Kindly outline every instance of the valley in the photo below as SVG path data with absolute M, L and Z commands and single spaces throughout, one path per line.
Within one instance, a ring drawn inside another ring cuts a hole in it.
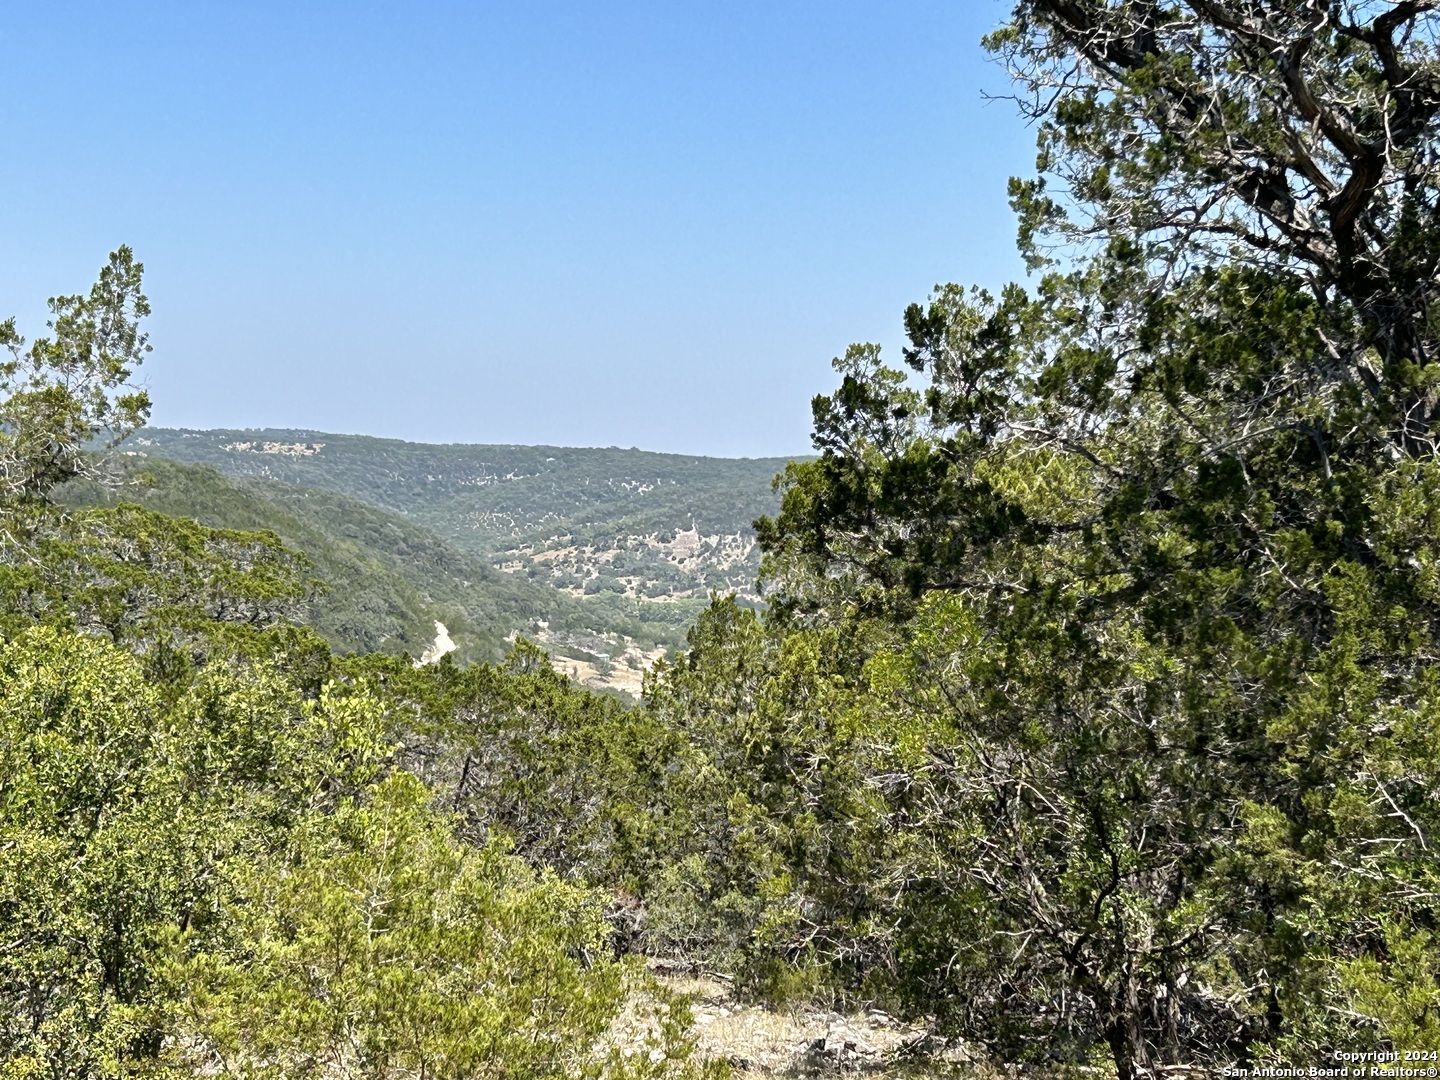
M 714 593 L 737 595 L 743 603 L 758 604 L 759 554 L 750 522 L 779 508 L 772 481 L 788 462 L 783 458 L 723 459 L 616 449 L 415 443 L 295 429 L 201 431 L 147 427 L 129 440 L 117 461 L 117 483 L 106 487 L 88 482 L 71 485 L 65 498 L 80 505 L 127 500 L 222 528 L 268 528 L 310 557 L 323 587 L 312 603 L 312 624 L 341 650 L 435 654 L 435 622 L 447 627 L 454 660 L 497 659 L 517 637 L 527 637 L 550 651 L 557 669 L 596 689 L 637 696 L 645 669 L 682 644 L 686 630 Z

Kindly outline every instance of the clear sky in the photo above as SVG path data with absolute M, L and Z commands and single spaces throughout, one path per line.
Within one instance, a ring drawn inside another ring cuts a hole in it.
M 1008 11 L 998 0 L 851 2 L 439 2 L 72 2 L 8 0 L 0 32 L 0 306 L 29 337 L 43 331 L 44 297 L 86 289 L 109 249 L 128 242 L 146 265 L 154 351 L 143 369 L 162 426 L 300 427 L 434 441 L 618 445 L 680 452 L 759 456 L 807 450 L 810 397 L 834 386 L 829 359 L 859 339 L 898 349 L 900 312 L 943 280 L 995 286 L 1022 275 L 1004 183 L 1033 169 L 1033 137 L 1008 101 L 985 102 L 1009 83 L 977 43 Z

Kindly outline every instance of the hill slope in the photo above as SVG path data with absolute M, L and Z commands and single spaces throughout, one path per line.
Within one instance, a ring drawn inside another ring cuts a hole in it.
M 130 501 L 163 513 L 189 517 L 215 527 L 271 530 L 311 559 L 324 588 L 313 604 L 308 621 L 339 650 L 401 652 L 418 657 L 434 639 L 437 620 L 447 627 L 460 660 L 498 658 L 516 633 L 547 641 L 554 652 L 599 686 L 635 691 L 640 667 L 655 653 L 680 642 L 695 605 L 620 602 L 614 597 L 582 601 L 548 585 L 496 570 L 483 559 L 454 547 L 406 518 L 344 495 L 290 485 L 260 477 L 226 477 L 210 466 L 121 458 L 117 486 L 76 481 L 57 492 L 60 501 L 77 506 Z
M 778 507 L 770 482 L 785 459 L 716 459 L 621 450 L 496 446 L 440 446 L 296 430 L 200 431 L 145 429 L 119 458 L 123 483 L 115 489 L 73 484 L 64 497 L 75 504 L 126 500 L 221 527 L 272 530 L 311 558 L 328 589 L 314 604 L 310 621 L 339 649 L 402 652 L 417 656 L 433 641 L 437 620 L 450 631 L 460 659 L 494 658 L 517 633 L 542 642 L 568 672 L 596 686 L 636 692 L 641 671 L 655 656 L 682 643 L 685 630 L 715 590 L 752 598 L 758 558 L 750 522 Z
M 445 606 L 460 620 L 462 655 L 519 632 L 538 640 L 587 683 L 636 690 L 639 669 L 665 649 L 676 646 L 712 591 L 735 592 L 752 603 L 759 559 L 750 522 L 779 508 L 771 483 L 787 459 L 719 459 L 615 449 L 427 444 L 290 429 L 196 431 L 148 428 L 126 444 L 130 467 L 158 460 L 214 466 L 245 492 L 321 534 L 360 545 L 366 559 L 415 591 L 419 604 L 402 600 L 400 586 L 374 582 L 390 599 L 368 601 L 391 613 L 392 637 L 410 652 L 427 621 L 416 613 L 427 604 Z M 355 599 L 316 614 L 348 620 L 331 632 L 333 640 L 356 641 L 351 625 L 381 618 Z M 221 524 L 241 525 L 240 520 L 213 518 L 189 488 L 155 507 Z M 301 540 L 298 523 L 269 526 L 316 557 L 318 539 Z M 333 573 L 344 589 L 365 589 L 347 564 Z M 180 474 L 170 474 L 146 499 L 159 499 Z
M 289 429 L 194 431 L 150 428 L 128 443 L 130 452 L 184 462 L 204 462 L 234 476 L 257 476 L 344 494 L 406 516 L 461 549 L 504 569 L 584 595 L 608 592 L 634 599 L 704 598 L 713 589 L 751 594 L 758 563 L 750 522 L 779 508 L 770 480 L 783 469 L 787 459 L 718 459 L 627 450 L 485 445 L 435 445 Z
M 309 621 L 339 650 L 421 653 L 434 636 L 434 620 L 445 620 L 465 643 L 465 655 L 486 659 L 500 651 L 508 628 L 504 603 L 495 603 L 489 586 L 514 584 L 479 560 L 460 553 L 402 518 L 347 497 L 268 482 L 230 479 L 208 466 L 186 466 L 163 461 L 124 462 L 118 486 L 108 488 L 92 482 L 69 483 L 56 494 L 63 503 L 79 506 L 132 501 L 162 513 L 193 518 L 213 527 L 272 531 L 309 557 L 324 588 L 313 604 Z M 515 615 L 540 598 L 529 595 L 510 612 Z

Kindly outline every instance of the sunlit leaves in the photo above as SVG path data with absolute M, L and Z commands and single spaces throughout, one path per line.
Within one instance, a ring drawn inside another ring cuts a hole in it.
M 138 324 L 151 310 L 141 288 L 143 269 L 127 246 L 113 252 L 89 294 L 51 298 L 49 334 L 26 345 L 12 319 L 0 325 L 0 343 L 12 357 L 0 364 L 0 500 L 44 496 L 50 489 L 85 470 L 85 447 L 102 432 L 113 446 L 145 422 L 150 406 L 148 394 L 128 382 L 150 347 Z

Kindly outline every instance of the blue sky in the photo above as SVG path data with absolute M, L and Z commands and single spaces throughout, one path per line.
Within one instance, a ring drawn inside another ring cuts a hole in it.
M 128 242 L 146 265 L 154 351 L 144 370 L 159 424 L 198 427 L 292 426 L 433 441 L 614 445 L 721 455 L 779 455 L 808 449 L 810 397 L 834 385 L 828 360 L 856 340 L 898 348 L 900 312 L 943 280 L 995 286 L 1021 276 L 1005 179 L 1033 168 L 1033 137 L 1008 102 L 983 100 L 1009 86 L 977 41 L 1007 14 L 1003 2 L 466 3 L 410 2 L 81 3 L 10 1 L 4 18 L 0 108 L 0 316 L 17 315 L 28 336 L 43 331 L 44 297 L 86 288 L 110 248 Z

